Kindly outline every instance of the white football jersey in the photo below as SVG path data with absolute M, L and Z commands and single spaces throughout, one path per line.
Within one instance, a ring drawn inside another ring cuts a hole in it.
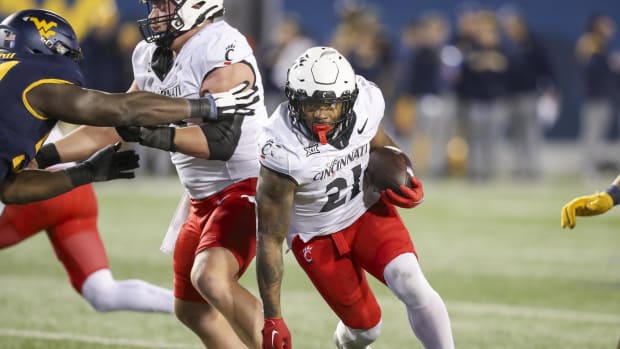
M 180 179 L 192 198 L 201 199 L 218 192 L 233 183 L 258 175 L 259 164 L 257 160 L 256 147 L 258 131 L 267 118 L 267 114 L 264 101 L 262 82 L 257 63 L 251 48 L 243 35 L 224 21 L 218 21 L 204 27 L 187 41 L 175 58 L 172 68 L 162 82 L 151 69 L 151 57 L 157 45 L 142 41 L 135 48 L 132 59 L 135 80 L 140 90 L 153 92 L 168 96 L 188 98 L 199 98 L 199 92 L 203 81 L 208 74 L 215 69 L 236 63 L 246 63 L 255 71 L 256 85 L 259 89 L 260 101 L 254 105 L 255 115 L 246 117 L 243 122 L 240 140 L 231 158 L 227 161 L 201 159 L 179 153 L 170 153 Z
M 288 177 L 297 184 L 292 215 L 287 239 L 290 243 L 295 235 L 299 234 L 301 239 L 306 242 L 316 236 L 334 233 L 351 225 L 377 200 L 376 194 L 370 201 L 364 194 L 364 173 L 368 165 L 371 139 L 375 136 L 383 116 L 385 104 L 379 87 L 357 75 L 356 82 L 360 91 L 353 109 L 357 118 L 347 147 L 339 149 L 329 144 L 323 145 L 307 138 L 298 130 L 292 126 L 288 110 L 288 101 L 279 105 L 261 132 L 259 143 L 260 161 L 262 165 Z

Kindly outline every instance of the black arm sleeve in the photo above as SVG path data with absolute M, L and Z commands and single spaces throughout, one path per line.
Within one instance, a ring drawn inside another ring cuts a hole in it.
M 201 127 L 202 130 L 206 137 L 210 153 L 209 159 L 214 160 L 221 160 L 226 161 L 231 158 L 238 144 L 241 134 L 241 127 L 245 116 L 240 115 L 236 115 L 231 118 L 224 118 L 211 122 L 205 122 Z

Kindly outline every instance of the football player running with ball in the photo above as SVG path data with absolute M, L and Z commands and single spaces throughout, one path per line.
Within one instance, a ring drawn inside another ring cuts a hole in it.
M 238 282 L 253 259 L 256 251 L 256 215 L 253 200 L 259 168 L 256 151 L 257 134 L 267 115 L 263 101 L 237 108 L 233 102 L 228 115 L 221 115 L 212 121 L 192 119 L 183 124 L 150 128 L 141 127 L 100 129 L 83 127 L 55 143 L 55 149 L 47 148 L 64 162 L 85 156 L 79 153 L 119 139 L 119 135 L 126 141 L 138 142 L 143 145 L 171 152 L 171 157 L 181 181 L 190 197 L 189 211 L 176 241 L 173 256 L 175 312 L 180 321 L 197 334 L 206 347 L 220 349 L 261 348 L 261 331 L 263 320 L 260 301 Z M 256 59 L 245 37 L 221 18 L 224 12 L 223 0 L 147 0 L 148 18 L 138 21 L 145 40 L 136 45 L 132 59 L 135 80 L 130 90 L 152 91 L 166 95 L 198 98 L 206 94 L 232 90 L 232 96 L 262 97 L 263 90 Z M 99 144 L 93 147 L 87 145 L 94 142 Z
M 454 348 L 450 321 L 445 304 L 423 275 L 409 234 L 394 204 L 411 209 L 423 200 L 422 182 L 413 176 L 410 189 L 403 185 L 400 189 L 404 196 L 378 195 L 366 187 L 364 172 L 368 165 L 369 153 L 372 149 L 395 145 L 380 125 L 385 106 L 382 94 L 375 84 L 355 74 L 349 62 L 335 49 L 327 47 L 314 47 L 302 54 L 289 69 L 285 91 L 288 101 L 278 107 L 261 133 L 259 144 L 261 168 L 257 190 L 258 234 L 257 257 L 257 278 L 264 311 L 263 349 L 292 349 L 291 336 L 282 316 L 280 297 L 283 272 L 282 242 L 286 238 L 297 260 L 321 295 L 339 318 L 333 340 L 339 349 L 368 348 L 378 338 L 381 328 L 381 310 L 365 276 L 364 270 L 388 286 L 405 305 L 412 330 L 425 347 L 436 349 Z

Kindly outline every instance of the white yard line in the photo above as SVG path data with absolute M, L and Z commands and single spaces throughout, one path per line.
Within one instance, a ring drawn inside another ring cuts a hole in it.
M 620 324 L 620 315 L 616 315 L 607 313 L 587 312 L 535 307 L 509 305 L 486 303 L 461 302 L 459 301 L 451 302 L 447 301 L 448 310 L 461 313 L 486 314 L 505 316 L 516 316 L 526 318 L 544 318 L 554 320 L 561 320 L 599 323 Z
M 80 335 L 75 333 L 69 333 L 44 331 L 13 329 L 4 329 L 0 328 L 0 337 L 14 337 L 38 339 L 58 341 L 69 341 L 96 344 L 110 346 L 116 346 L 140 348 L 175 349 L 195 349 L 196 347 L 185 344 L 175 344 L 163 342 L 157 342 L 142 340 L 138 340 L 119 338 L 114 338 L 95 336 Z

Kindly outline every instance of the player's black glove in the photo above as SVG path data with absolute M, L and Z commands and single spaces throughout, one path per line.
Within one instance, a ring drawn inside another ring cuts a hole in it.
M 41 147 L 38 153 L 36 154 L 35 159 L 37 163 L 37 168 L 43 169 L 61 162 L 59 154 L 54 143 L 47 143 Z
M 138 142 L 142 145 L 167 151 L 176 152 L 176 147 L 174 143 L 175 128 L 171 127 L 151 127 L 129 126 L 127 127 L 116 127 L 116 131 L 123 140 L 127 142 Z
M 245 91 L 250 82 L 244 81 L 226 92 L 210 94 L 205 95 L 202 99 L 190 99 L 190 117 L 199 117 L 207 121 L 214 121 L 222 117 L 233 117 L 237 115 L 249 116 L 254 114 L 254 110 L 248 107 L 259 101 L 258 88 L 255 86 Z
M 132 178 L 136 175 L 130 171 L 139 167 L 139 157 L 133 150 L 118 152 L 120 145 L 120 141 L 114 145 L 109 145 L 98 151 L 86 160 L 64 170 L 74 187 L 93 182 L 105 181 L 122 178 Z

